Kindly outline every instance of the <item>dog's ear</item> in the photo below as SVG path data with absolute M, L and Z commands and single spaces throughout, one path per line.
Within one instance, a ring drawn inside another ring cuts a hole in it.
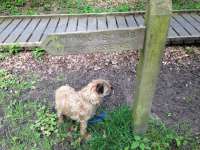
M 104 90 L 104 85 L 102 83 L 98 83 L 96 86 L 96 92 L 99 94 L 103 94 Z

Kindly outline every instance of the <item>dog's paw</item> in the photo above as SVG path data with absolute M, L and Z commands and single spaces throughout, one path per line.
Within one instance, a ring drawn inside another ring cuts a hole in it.
M 59 125 L 63 123 L 63 118 L 58 118 L 58 123 Z
M 86 140 L 90 140 L 92 136 L 90 135 L 92 134 L 86 133 L 84 136 L 85 141 Z

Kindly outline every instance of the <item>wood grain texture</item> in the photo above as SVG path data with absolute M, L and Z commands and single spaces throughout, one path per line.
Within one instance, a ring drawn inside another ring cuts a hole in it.
M 171 18 L 171 25 L 179 35 L 180 36 L 185 37 L 190 36 L 188 32 L 173 18 Z
M 26 42 L 27 42 L 32 33 L 39 23 L 40 19 L 38 18 L 36 19 L 32 19 L 28 26 L 26 28 L 21 34 L 17 40 L 17 43 Z
M 118 25 L 118 28 L 127 28 L 128 27 L 126 21 L 126 20 L 124 16 L 116 16 L 116 20 Z
M 168 36 L 168 38 L 173 38 L 178 37 L 178 35 L 171 26 L 169 29 Z
M 140 15 L 134 15 L 134 17 L 136 21 L 138 26 L 144 26 L 144 18 Z
M 76 17 L 70 17 L 69 19 L 67 28 L 66 32 L 73 32 L 77 30 L 78 18 Z
M 134 15 L 127 15 L 129 16 L 125 16 L 128 26 L 129 27 L 137 27 L 137 24 L 133 16 Z
M 55 32 L 56 28 L 58 24 L 59 18 L 50 18 L 50 20 L 47 26 L 42 35 L 41 39 L 42 41 L 45 37 L 46 38 L 47 35 Z
M 82 17 L 78 18 L 77 32 L 78 31 L 86 31 L 87 29 L 87 17 Z
M 19 36 L 24 30 L 26 26 L 30 23 L 31 19 L 26 19 L 22 20 L 22 21 L 15 29 L 9 36 L 6 40 L 5 43 L 12 43 L 16 41 Z
M 15 20 L 14 20 L 1 32 L 0 37 L 0 43 L 1 43 L 6 40 L 9 35 L 13 33 L 12 32 L 18 25 L 22 20 L 23 19 L 17 19 Z
M 197 14 L 192 14 L 192 16 L 196 21 L 200 23 L 200 16 Z
M 200 32 L 200 22 L 199 22 L 192 17 L 192 13 L 191 15 L 189 14 L 183 13 L 185 14 L 181 14 L 181 16 L 191 24 L 194 28 Z
M 116 16 L 107 16 L 107 21 L 108 29 L 116 29 L 117 27 L 117 23 L 115 17 Z
M 192 36 L 198 36 L 199 34 L 199 33 L 188 21 L 187 23 L 187 19 L 186 21 L 182 16 L 178 15 L 175 15 L 174 17 L 179 23 L 180 24 L 181 24 L 184 29 L 188 31 L 186 32 L 190 32 L 188 33 Z
M 106 30 L 107 28 L 107 24 L 106 17 L 104 16 L 100 16 L 102 17 L 97 17 L 97 21 L 98 25 L 97 23 L 97 29 L 100 30 Z
M 0 34 L 3 30 L 4 32 L 4 30 L 12 21 L 12 19 L 10 18 L 8 19 L 4 19 L 2 23 L 0 25 Z
M 68 23 L 68 19 L 70 18 L 66 17 L 60 17 L 59 20 L 58 25 L 56 29 L 55 33 L 61 33 L 66 32 L 67 25 Z
M 37 27 L 33 32 L 29 40 L 27 41 L 32 42 L 38 42 L 41 38 L 43 34 L 43 33 L 45 30 L 49 22 L 50 18 L 43 18 L 45 19 L 41 19 Z
M 97 31 L 97 18 L 95 17 L 88 17 L 88 25 L 87 30 L 90 31 Z

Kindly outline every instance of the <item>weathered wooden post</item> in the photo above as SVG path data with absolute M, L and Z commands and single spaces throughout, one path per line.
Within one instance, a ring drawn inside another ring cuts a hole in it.
M 146 26 L 145 41 L 144 50 L 141 50 L 139 63 L 137 69 L 137 83 L 135 99 L 133 105 L 133 120 L 134 132 L 142 134 L 146 131 L 148 121 L 150 114 L 152 102 L 155 91 L 156 83 L 160 68 L 160 64 L 163 51 L 166 41 L 168 30 L 170 20 L 171 10 L 171 4 L 172 6 L 171 0 L 148 0 L 148 5 L 146 17 Z

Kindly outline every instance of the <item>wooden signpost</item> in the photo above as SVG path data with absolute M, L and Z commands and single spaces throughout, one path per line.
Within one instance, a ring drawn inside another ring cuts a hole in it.
M 120 51 L 134 49 L 141 49 L 143 46 L 144 36 L 145 32 L 145 28 L 143 27 L 135 28 L 120 29 L 110 30 L 101 31 L 85 32 L 81 32 L 53 34 L 48 35 L 48 37 L 43 41 L 42 46 L 45 49 L 51 54 L 56 55 L 61 55 L 77 53 L 82 53 L 101 52 L 105 52 Z
M 171 13 L 171 0 L 149 0 L 146 16 L 146 30 L 144 48 L 140 53 L 140 58 L 139 63 L 137 69 L 137 82 L 136 93 L 133 105 L 133 122 L 134 132 L 142 134 L 146 131 L 148 121 L 150 114 L 152 102 L 154 95 L 158 76 L 160 68 L 161 59 L 163 52 L 164 47 L 166 42 L 169 25 Z

